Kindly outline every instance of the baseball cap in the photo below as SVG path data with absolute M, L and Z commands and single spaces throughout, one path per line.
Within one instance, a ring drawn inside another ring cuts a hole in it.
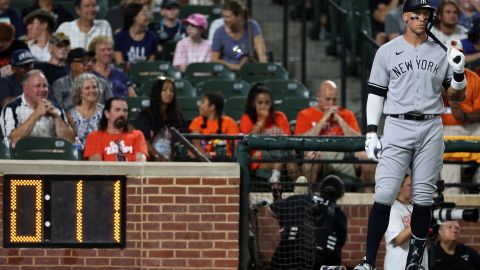
M 174 6 L 176 6 L 178 9 L 180 6 L 180 5 L 178 1 L 176 0 L 163 0 L 161 6 L 162 9 L 167 8 Z
M 70 40 L 68 36 L 65 33 L 61 32 L 56 32 L 51 37 L 50 36 L 49 43 L 55 45 L 60 45 L 69 46 L 70 44 Z
M 208 28 L 208 24 L 207 20 L 204 15 L 198 13 L 194 13 L 190 15 L 185 19 L 183 21 L 184 24 L 190 24 L 197 27 L 201 28 L 205 30 Z
M 13 52 L 11 58 L 11 65 L 14 66 L 19 66 L 24 65 L 29 63 L 33 63 L 35 60 L 35 59 L 29 50 L 24 49 L 20 49 Z

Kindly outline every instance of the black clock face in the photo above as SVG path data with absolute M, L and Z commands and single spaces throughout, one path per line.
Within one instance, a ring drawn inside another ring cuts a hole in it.
M 4 247 L 103 247 L 108 248 L 125 246 L 126 176 L 94 176 L 50 175 L 4 175 L 4 201 L 3 205 L 4 221 Z

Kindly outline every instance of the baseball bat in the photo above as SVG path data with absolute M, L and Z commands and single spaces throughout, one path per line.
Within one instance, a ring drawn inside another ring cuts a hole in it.
M 432 38 L 432 40 L 442 47 L 442 48 L 446 53 L 448 50 L 448 48 L 440 41 L 438 39 L 430 30 L 428 28 L 426 32 L 428 36 Z M 460 56 L 456 56 L 453 60 L 455 63 L 459 63 L 461 60 Z

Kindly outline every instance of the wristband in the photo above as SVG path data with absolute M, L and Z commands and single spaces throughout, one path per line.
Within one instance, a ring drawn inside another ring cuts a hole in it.
M 366 133 L 373 132 L 377 133 L 378 127 L 377 125 L 368 125 L 367 124 Z
M 458 73 L 454 72 L 453 74 L 453 78 L 451 81 L 451 87 L 456 90 L 461 90 L 465 88 L 467 83 L 465 78 L 464 73 Z

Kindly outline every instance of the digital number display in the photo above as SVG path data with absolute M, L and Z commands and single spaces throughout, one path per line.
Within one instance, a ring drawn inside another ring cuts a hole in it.
M 39 176 L 25 175 L 4 175 L 3 231 L 4 247 L 121 247 L 125 247 L 126 201 L 126 176 L 99 176 L 43 175 Z

